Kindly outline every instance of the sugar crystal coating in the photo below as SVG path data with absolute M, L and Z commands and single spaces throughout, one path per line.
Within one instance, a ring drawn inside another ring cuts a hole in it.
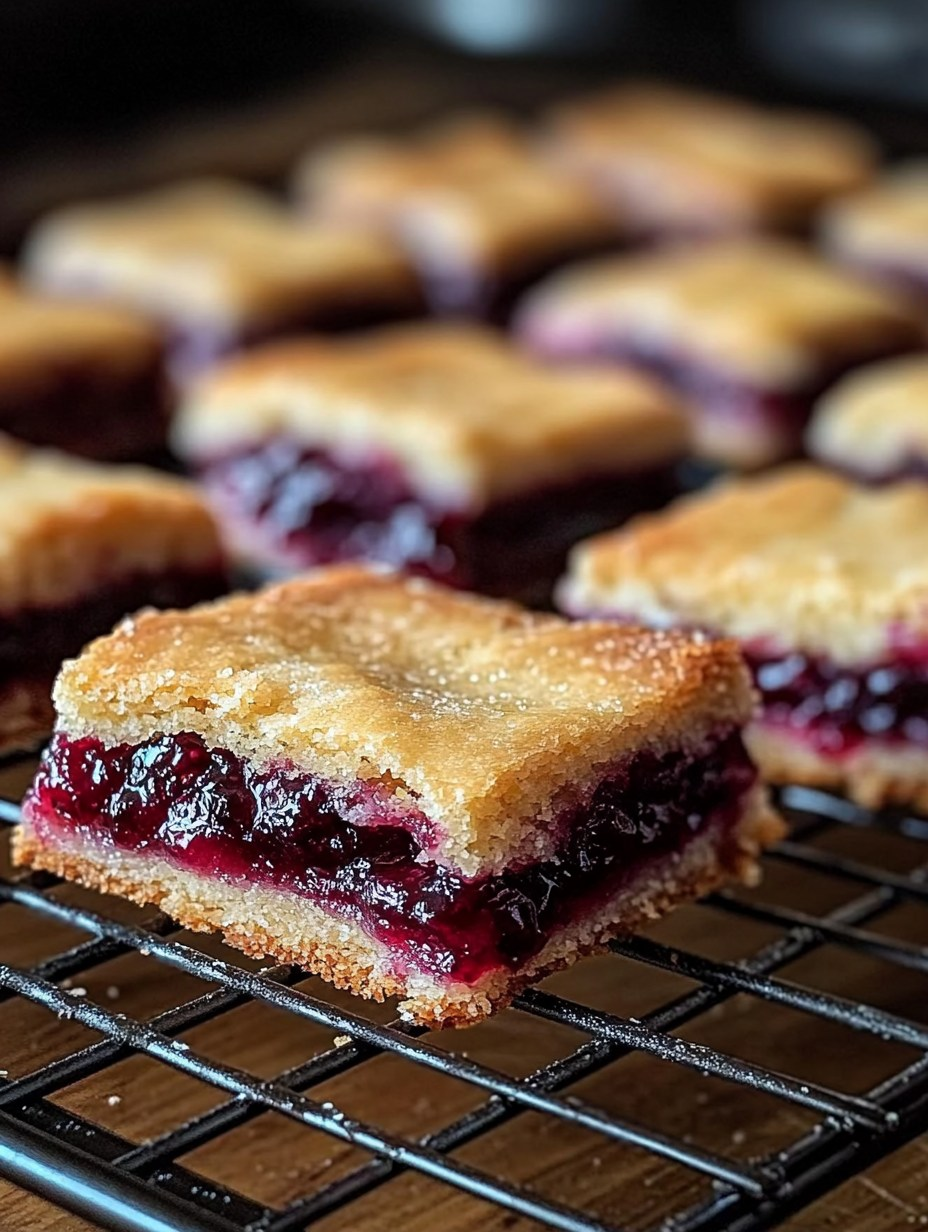
M 442 835 L 441 856 L 470 874 L 509 863 L 515 851 L 536 858 L 551 847 L 544 823 L 567 793 L 587 791 L 603 764 L 641 748 L 687 747 L 721 725 L 741 725 L 750 715 L 754 701 L 741 657 L 733 644 L 593 623 L 580 625 L 374 571 L 347 567 L 327 570 L 251 595 L 237 596 L 184 613 L 143 613 L 66 665 L 55 688 L 60 728 L 73 737 L 95 735 L 106 743 L 139 743 L 160 732 L 196 732 L 211 746 L 225 748 L 260 765 L 282 759 L 337 781 L 389 776 L 414 795 Z

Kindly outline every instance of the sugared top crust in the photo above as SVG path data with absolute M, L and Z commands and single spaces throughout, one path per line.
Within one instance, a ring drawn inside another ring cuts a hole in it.
M 720 241 L 688 249 L 671 249 L 630 257 L 603 258 L 581 264 L 552 276 L 526 297 L 519 315 L 520 328 L 528 341 L 547 351 L 607 352 L 610 340 L 632 343 L 669 359 L 696 360 L 770 388 L 799 387 L 816 378 L 824 367 L 847 358 L 924 345 L 925 330 L 917 311 L 904 299 L 830 265 L 799 246 L 766 238 Z
M 32 295 L 11 287 L 5 293 L 0 288 L 0 385 L 17 385 L 23 381 L 46 380 L 49 368 L 53 371 L 60 366 L 85 365 L 90 372 L 130 372 L 155 366 L 161 359 L 163 344 L 159 332 L 147 319 L 127 309 L 94 304 L 70 302 Z
M 843 379 L 819 401 L 809 427 L 807 441 L 811 453 L 820 459 L 850 470 L 859 475 L 877 477 L 897 473 L 913 462 L 928 462 L 928 357 L 916 356 L 867 366 Z
M 309 156 L 297 171 L 297 192 L 308 209 L 319 216 L 391 230 L 418 259 L 437 266 L 458 266 L 467 262 L 506 268 L 543 250 L 567 249 L 613 238 L 617 228 L 595 197 L 584 187 L 546 165 L 513 123 L 495 115 L 460 117 L 402 139 L 355 137 Z
M 345 301 L 412 303 L 415 297 L 413 278 L 405 259 L 388 239 L 329 224 L 301 224 L 259 192 L 243 185 L 207 180 L 175 185 L 133 198 L 66 208 L 46 218 L 33 232 L 25 252 L 25 271 L 38 285 L 128 302 L 163 319 L 205 319 L 231 328 L 336 306 Z
M 825 212 L 822 219 L 822 235 L 827 246 L 836 253 L 866 263 L 899 262 L 914 265 L 916 271 L 928 276 L 928 161 L 914 161 L 896 168 L 872 185 L 835 202 Z
M 876 158 L 874 146 L 863 132 L 844 122 L 807 113 L 763 108 L 744 101 L 663 86 L 640 84 L 611 89 L 558 107 L 548 118 L 547 141 L 553 154 L 613 202 L 630 222 L 645 230 L 712 231 L 792 226 L 805 222 L 824 201 L 863 184 L 872 174 Z
M 435 855 L 472 874 L 546 852 L 556 840 L 549 823 L 553 814 L 591 790 L 607 763 L 641 748 L 693 747 L 712 731 L 747 720 L 754 706 L 750 684 L 734 644 L 529 614 L 513 605 L 463 595 L 431 584 L 344 566 L 184 612 L 148 613 L 129 620 L 64 666 L 55 689 L 59 728 L 77 736 L 93 734 L 108 743 L 144 741 L 155 733 L 189 731 L 260 764 L 281 759 L 335 781 L 377 777 L 393 780 L 437 826 Z
M 192 484 L 137 467 L 95 465 L 49 451 L 22 448 L 0 437 L 0 609 L 11 612 L 30 606 L 50 606 L 92 593 L 100 585 L 136 572 L 218 565 L 221 555 L 218 536 L 210 516 Z
M 898 641 L 928 638 L 928 486 L 911 482 L 874 491 L 807 465 L 781 469 L 767 477 L 725 482 L 706 492 L 677 502 L 665 512 L 635 519 L 626 529 L 596 537 L 573 550 L 568 575 L 558 588 L 560 605 L 573 613 L 618 614 L 658 627 L 673 625 L 703 628 L 747 641 L 757 639 L 826 656 L 847 664 L 876 661 Z
M 675 460 L 687 448 L 686 419 L 670 394 L 655 382 L 631 372 L 590 368 L 565 371 L 548 368 L 520 354 L 500 333 L 479 326 L 428 325 L 389 328 L 361 336 L 272 344 L 228 362 L 192 391 L 175 424 L 175 446 L 183 456 L 195 461 L 280 432 L 335 452 L 349 462 L 387 453 L 399 459 L 416 489 L 449 507 L 473 507 L 493 498 L 583 474 L 642 467 Z

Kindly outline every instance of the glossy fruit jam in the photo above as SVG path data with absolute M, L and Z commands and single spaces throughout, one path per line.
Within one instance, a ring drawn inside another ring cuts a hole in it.
M 217 596 L 227 589 L 225 573 L 218 562 L 213 566 L 195 570 L 174 569 L 155 574 L 138 574 L 103 583 L 83 597 L 58 606 L 24 608 L 0 613 L 0 685 L 21 678 L 56 673 L 64 659 L 75 654 L 90 640 L 107 632 L 124 616 L 148 605 L 159 607 L 186 607 Z
M 865 739 L 911 743 L 928 749 L 928 656 L 903 652 L 891 661 L 860 668 L 841 666 L 821 657 L 814 657 L 795 652 L 777 654 L 748 646 L 744 651 L 763 699 L 765 721 L 802 732 L 819 752 L 837 756 L 853 752 Z
M 518 967 L 538 952 L 551 934 L 587 908 L 593 908 L 651 862 L 683 849 L 693 836 L 711 829 L 718 837 L 722 862 L 745 795 L 757 776 L 736 730 L 721 732 L 697 752 L 638 753 L 612 768 L 587 800 L 557 819 L 561 840 L 554 858 L 472 881 L 427 858 L 422 847 L 432 830 L 427 818 L 406 800 L 401 811 L 385 786 L 361 781 L 347 788 L 286 766 L 256 767 L 190 733 L 163 736 L 137 746 L 104 747 L 98 740 L 57 735 L 47 750 L 25 804 L 25 815 L 40 839 L 58 834 L 168 859 L 178 867 L 231 882 L 262 883 L 300 894 L 355 922 L 392 949 L 398 964 L 470 982 L 489 970 Z
M 294 565 L 318 565 L 350 560 L 374 561 L 484 593 L 524 597 L 548 591 L 562 571 L 569 548 L 580 539 L 615 526 L 637 512 L 659 508 L 678 493 L 678 483 L 672 466 L 583 479 L 500 502 L 474 516 L 441 508 L 414 494 L 400 467 L 386 456 L 348 465 L 325 451 L 309 449 L 292 439 L 280 435 L 201 464 L 200 472 L 218 507 L 233 524 L 251 529 L 267 550 Z

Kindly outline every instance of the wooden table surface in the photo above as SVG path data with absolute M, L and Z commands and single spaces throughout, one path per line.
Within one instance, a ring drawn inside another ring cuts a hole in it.
M 523 1114 L 457 1152 L 462 1160 L 630 1229 L 642 1229 L 709 1194 L 709 1185 L 679 1165 L 535 1114 Z M 777 1152 L 813 1125 L 815 1115 L 774 1098 L 635 1052 L 569 1089 L 604 1109 L 737 1159 Z M 913 1050 L 739 994 L 698 1018 L 679 1034 L 746 1060 L 859 1094 L 915 1058 Z M 260 1202 L 279 1205 L 326 1184 L 368 1157 L 360 1150 L 269 1112 L 182 1158 L 183 1165 Z M 53 1096 L 53 1102 L 139 1143 L 223 1101 L 211 1087 L 146 1058 L 132 1057 Z M 382 1055 L 312 1091 L 355 1116 L 415 1138 L 482 1102 L 475 1088 L 395 1058 Z M 888 1232 L 928 1224 L 928 1142 L 917 1139 L 785 1223 L 790 1232 Z M 383 1232 L 401 1227 L 413 1232 L 509 1232 L 537 1226 L 432 1180 L 407 1172 L 317 1225 L 327 1232 Z M 268 1078 L 332 1045 L 332 1032 L 253 1003 L 230 1012 L 182 1036 L 192 1049 Z M 788 966 L 782 977 L 927 1022 L 928 976 L 830 945 Z M 682 977 L 610 956 L 588 961 L 548 982 L 552 988 L 581 1002 L 637 1018 L 694 986 Z M 584 1036 L 523 1013 L 510 1010 L 485 1025 L 440 1037 L 441 1045 L 519 1076 L 578 1046 Z M 79 977 L 88 998 L 142 1019 L 205 989 L 201 982 L 134 953 L 112 960 Z M 0 1066 L 15 1078 L 96 1038 L 93 1032 L 18 998 L 0 1004 Z M 681 911 L 652 930 L 660 940 L 717 958 L 737 960 L 776 936 L 778 931 L 699 904 Z M 755 895 L 810 911 L 830 910 L 860 892 L 856 883 L 769 860 L 765 884 Z M 0 961 L 25 966 L 73 944 L 84 936 L 65 926 L 37 924 L 26 910 L 9 904 L 0 911 Z M 924 843 L 849 827 L 832 830 L 818 844 L 901 872 L 924 861 Z M 11 1232 L 77 1232 L 88 1224 L 8 1185 L 0 1185 L 0 1227 Z M 914 904 L 895 908 L 871 927 L 893 936 L 928 943 L 928 908 Z M 133 920 L 145 913 L 70 886 L 53 892 Z M 392 1006 L 369 1006 L 309 978 L 304 987 L 387 1022 Z M 193 944 L 229 956 L 216 940 L 180 935 Z
M 397 122 L 472 98 L 473 82 L 465 75 L 445 75 L 424 61 L 398 83 L 394 64 L 368 65 L 362 96 L 353 77 L 331 81 L 323 96 L 253 108 L 219 127 L 206 120 L 177 135 L 155 134 L 122 151 L 79 151 L 25 167 L 7 180 L 0 229 L 13 233 L 42 207 L 119 184 L 139 184 L 210 168 L 271 177 L 314 135 L 360 125 L 369 114 Z M 458 1151 L 459 1158 L 635 1231 L 709 1195 L 709 1185 L 682 1167 L 572 1127 L 527 1113 Z M 572 1092 L 605 1109 L 737 1159 L 781 1150 L 814 1124 L 814 1115 L 774 1098 L 634 1053 L 578 1083 Z M 691 1023 L 680 1035 L 763 1065 L 859 1094 L 915 1057 L 909 1049 L 738 995 Z M 260 1202 L 279 1205 L 329 1182 L 367 1158 L 362 1152 L 275 1114 L 266 1114 L 182 1158 L 181 1163 Z M 54 1096 L 53 1102 L 139 1143 L 222 1101 L 213 1088 L 152 1061 L 133 1057 Z M 475 1089 L 392 1057 L 377 1057 L 312 1093 L 396 1133 L 419 1137 L 482 1101 Z M 791 1232 L 892 1232 L 928 1224 L 928 1142 L 917 1139 L 783 1224 Z M 516 1232 L 536 1226 L 431 1180 L 407 1172 L 317 1226 L 325 1232 L 434 1232 Z M 268 1077 L 332 1045 L 332 1033 L 259 1005 L 248 1005 L 183 1035 L 190 1047 Z M 830 946 L 785 968 L 781 976 L 928 1023 L 928 977 Z M 684 978 L 610 956 L 588 961 L 548 982 L 553 989 L 584 1003 L 635 1018 L 694 987 Z M 516 1075 L 527 1074 L 582 1042 L 578 1033 L 511 1010 L 479 1028 L 441 1037 L 440 1044 Z M 143 1019 L 204 989 L 204 984 L 135 953 L 96 967 L 79 980 L 89 999 Z M 17 1077 L 96 1038 L 94 1033 L 15 998 L 0 1004 L 0 1067 Z M 738 959 L 778 935 L 775 930 L 696 905 L 653 929 L 659 939 L 717 958 Z M 843 879 L 803 872 L 772 860 L 760 896 L 820 913 L 856 896 L 860 887 Z M 0 962 L 32 964 L 84 938 L 70 929 L 37 922 L 18 906 L 0 910 Z M 0 1181 L 0 1232 L 81 1232 L 91 1225 Z M 846 829 L 828 836 L 821 844 L 900 871 L 925 861 L 925 846 L 890 835 Z M 928 945 L 928 909 L 914 905 L 893 910 L 872 927 Z M 393 1007 L 367 1006 L 310 979 L 306 988 L 387 1022 Z M 488 96 L 518 100 L 534 83 L 495 81 Z M 104 909 L 134 920 L 145 914 L 108 899 Z M 104 906 L 96 897 L 65 886 L 60 896 Z M 218 942 L 181 935 L 192 943 L 222 954 Z

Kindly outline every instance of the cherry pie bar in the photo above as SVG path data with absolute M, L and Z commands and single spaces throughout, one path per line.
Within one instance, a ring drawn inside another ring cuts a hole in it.
M 694 237 L 735 232 L 805 228 L 821 204 L 868 181 L 875 167 L 875 149 L 866 135 L 846 123 L 805 113 L 770 109 L 739 100 L 646 83 L 615 88 L 556 107 L 547 120 L 545 142 L 551 157 L 607 202 L 630 231 L 648 239 L 670 236 Z
M 872 490 L 804 464 L 765 477 L 728 482 L 577 548 L 559 592 L 561 606 L 575 615 L 621 618 L 657 627 L 678 626 L 739 639 L 754 675 L 764 709 L 750 733 L 749 746 L 763 773 L 773 780 L 843 789 L 866 807 L 897 803 L 928 809 L 928 487 L 913 482 Z
M 296 963 L 347 989 L 378 999 L 399 994 L 405 1015 L 429 1026 L 471 1023 L 509 1002 L 521 988 L 684 901 L 729 879 L 754 880 L 759 849 L 781 833 L 739 734 L 754 705 L 750 681 L 735 644 L 686 635 L 571 622 L 349 565 L 181 613 L 147 613 L 129 621 L 64 667 L 56 686 L 57 730 L 26 800 L 15 846 L 16 861 L 163 908 L 187 928 L 213 930 L 248 953 Z
M 500 317 L 524 285 L 566 260 L 615 244 L 618 227 L 588 189 L 547 165 L 513 124 L 495 116 L 475 116 L 447 122 L 408 139 L 356 138 L 309 156 L 298 169 L 296 193 L 307 213 L 384 231 L 401 242 L 418 271 L 432 311 Z
M 76 653 L 91 638 L 109 630 L 124 615 L 146 605 L 187 606 L 223 592 L 225 579 L 218 536 L 210 515 L 192 487 L 183 481 L 139 468 L 101 466 L 42 450 L 29 450 L 0 439 L 0 747 L 24 746 L 49 732 L 52 718 L 49 689 L 64 657 Z
M 166 445 L 168 393 L 163 346 L 159 332 L 143 317 L 122 308 L 57 300 L 23 292 L 11 283 L 0 290 L 0 431 L 37 445 L 49 445 L 77 454 L 111 461 L 154 456 Z
M 814 400 L 842 374 L 870 360 L 924 348 L 926 333 L 922 319 L 906 299 L 872 286 L 790 243 L 767 239 L 734 239 L 628 257 L 598 259 L 556 274 L 529 293 L 516 317 L 521 338 L 539 355 L 549 359 L 611 361 L 634 364 L 667 380 L 693 407 L 696 447 L 703 456 L 740 467 L 757 467 L 797 453 Z
M 903 164 L 872 185 L 835 202 L 824 212 L 821 222 L 822 242 L 834 258 L 865 274 L 924 300 L 928 295 L 928 161 Z
M 167 187 L 136 198 L 67 208 L 40 223 L 26 246 L 25 269 L 36 285 L 59 292 L 123 302 L 145 311 L 160 323 L 168 335 L 173 373 L 182 380 L 228 352 L 258 339 L 312 329 L 327 329 L 409 315 L 420 305 L 414 276 L 402 254 L 388 239 L 328 224 L 301 224 L 257 190 L 221 181 L 196 181 Z
M 928 357 L 914 356 L 871 365 L 839 382 L 818 404 L 809 427 L 807 442 L 809 452 L 822 462 L 864 482 L 883 483 L 904 478 L 928 478 Z
M 500 333 L 476 325 L 426 324 L 385 329 L 368 335 L 276 343 L 229 361 L 192 391 L 175 421 L 174 447 L 201 479 L 237 556 L 278 572 L 349 560 L 371 560 L 479 591 L 536 601 L 547 599 L 571 544 L 644 508 L 655 508 L 676 493 L 675 466 L 687 447 L 686 421 L 670 394 L 646 377 L 616 370 L 561 373 L 521 355 Z

